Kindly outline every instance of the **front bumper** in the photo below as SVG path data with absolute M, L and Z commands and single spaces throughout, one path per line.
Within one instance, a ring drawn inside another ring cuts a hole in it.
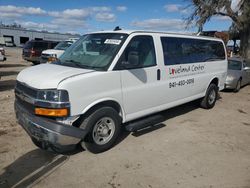
M 23 56 L 25 55 L 22 56 L 24 60 L 32 62 L 40 62 L 40 57 L 34 56 Z
M 225 89 L 235 89 L 237 84 L 237 80 L 235 79 L 229 81 L 227 80 L 226 79 L 225 85 Z
M 32 114 L 26 110 L 20 105 L 16 101 L 15 103 L 15 109 L 16 115 L 18 122 L 25 130 L 29 135 L 32 138 L 38 141 L 40 141 L 46 143 L 46 145 L 51 145 L 58 148 L 61 148 L 78 144 L 81 140 L 83 140 L 87 133 L 87 131 L 73 126 L 67 125 L 48 119 L 42 117 L 36 116 Z

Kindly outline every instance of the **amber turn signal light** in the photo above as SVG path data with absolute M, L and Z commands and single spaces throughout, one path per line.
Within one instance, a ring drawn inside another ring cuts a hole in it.
M 55 57 L 49 57 L 48 59 L 48 63 L 55 62 L 59 60 Z
M 35 114 L 38 115 L 47 116 L 60 117 L 64 117 L 68 115 L 68 109 L 65 108 L 61 109 L 56 109 L 40 108 L 35 108 Z

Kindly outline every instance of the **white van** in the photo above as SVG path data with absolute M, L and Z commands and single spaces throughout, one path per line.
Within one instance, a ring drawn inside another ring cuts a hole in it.
M 122 124 L 128 126 L 128 130 L 134 131 L 148 125 L 142 117 L 150 115 L 196 99 L 201 99 L 201 106 L 208 109 L 215 105 L 218 91 L 224 88 L 227 70 L 227 61 L 224 43 L 220 39 L 187 35 L 157 32 L 127 31 L 121 31 L 99 32 L 86 34 L 69 48 L 65 52 L 60 58 L 58 62 L 36 66 L 25 69 L 19 73 L 15 90 L 16 97 L 15 108 L 18 121 L 30 136 L 35 144 L 42 148 L 51 148 L 56 150 L 80 144 L 91 152 L 98 153 L 111 148 L 119 135 Z M 126 123 L 140 118 L 143 123 Z

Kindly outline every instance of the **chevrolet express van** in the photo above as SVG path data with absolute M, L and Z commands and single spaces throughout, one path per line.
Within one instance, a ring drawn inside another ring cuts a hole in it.
M 158 32 L 134 31 L 121 31 L 105 31 L 86 34 L 64 52 L 58 61 L 51 64 L 44 64 L 27 68 L 18 74 L 15 90 L 15 106 L 16 116 L 20 125 L 24 128 L 36 145 L 42 148 L 52 148 L 56 151 L 79 144 L 90 151 L 96 153 L 105 151 L 113 146 L 124 124 L 129 126 L 128 130 L 134 131 L 147 125 L 147 123 L 127 123 L 155 113 L 201 98 L 200 103 L 203 108 L 210 109 L 215 105 L 218 91 L 224 88 L 227 70 L 227 63 L 225 47 L 222 40 L 214 38 Z

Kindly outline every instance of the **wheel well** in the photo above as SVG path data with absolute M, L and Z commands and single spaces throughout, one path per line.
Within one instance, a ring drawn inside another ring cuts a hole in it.
M 211 84 L 212 83 L 216 85 L 217 87 L 219 83 L 219 79 L 218 78 L 214 78 L 210 83 Z
M 93 106 L 89 109 L 76 120 L 73 124 L 74 126 L 78 127 L 81 122 L 89 115 L 99 108 L 102 107 L 111 107 L 116 110 L 118 114 L 119 114 L 122 119 L 123 117 L 122 110 L 120 106 L 117 102 L 110 100 L 106 101 L 104 101 L 97 104 Z
M 111 101 L 105 101 L 97 104 L 90 109 L 95 108 L 97 108 L 101 106 L 106 106 L 114 108 L 118 113 L 119 114 L 121 115 L 122 111 L 121 112 L 121 107 L 120 106 L 117 102 L 113 101 L 109 100 Z

